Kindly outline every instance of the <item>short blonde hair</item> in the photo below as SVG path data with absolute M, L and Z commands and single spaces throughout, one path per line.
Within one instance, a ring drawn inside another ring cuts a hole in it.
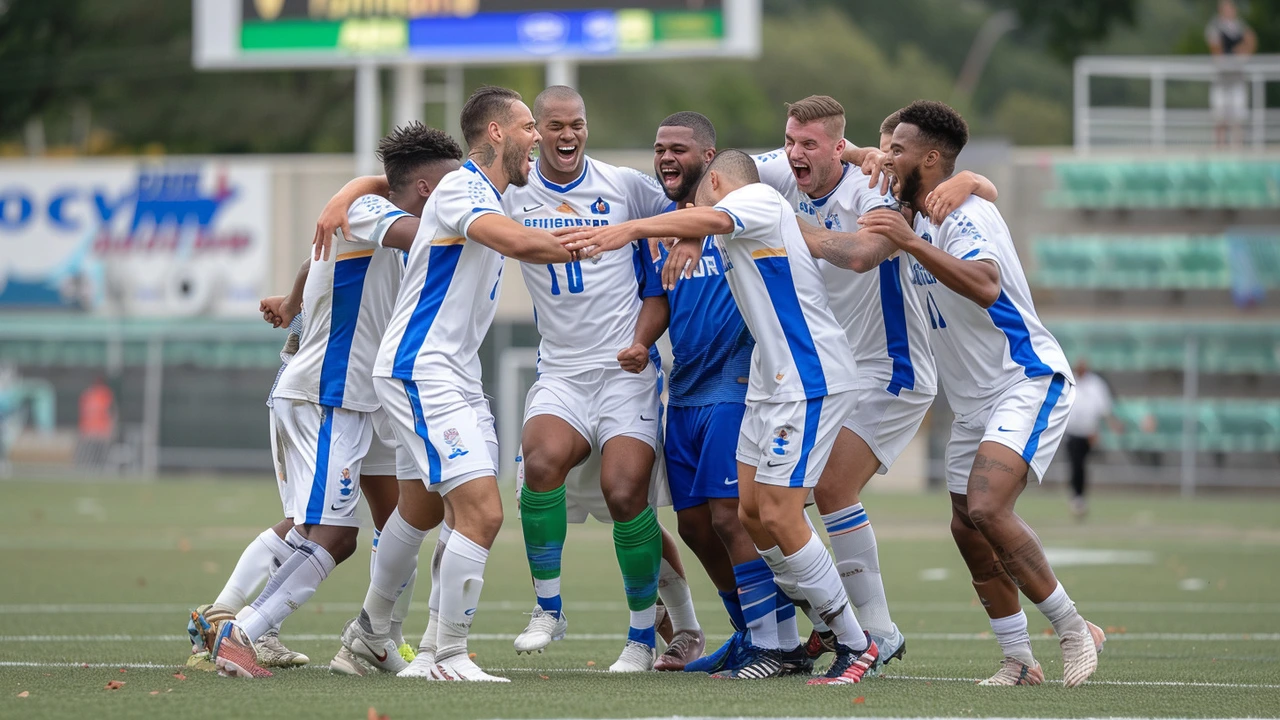
M 818 121 L 822 121 L 834 138 L 842 138 L 845 130 L 845 111 L 842 105 L 832 97 L 823 95 L 812 95 L 796 102 L 787 104 L 787 117 L 792 118 L 803 124 Z

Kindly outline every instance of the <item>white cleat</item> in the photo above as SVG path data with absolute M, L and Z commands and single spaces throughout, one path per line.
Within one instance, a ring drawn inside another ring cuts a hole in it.
M 1002 660 L 999 671 L 992 676 L 976 683 L 980 686 L 1033 686 L 1042 684 L 1044 680 L 1044 674 L 1040 664 L 1027 665 L 1020 660 L 1007 656 Z
M 409 664 L 400 656 L 398 643 L 388 635 L 380 636 L 364 630 L 358 618 L 352 618 L 344 628 L 341 638 L 343 646 L 363 661 L 384 672 L 398 673 L 406 668 Z
M 628 640 L 618 660 L 610 666 L 609 672 L 616 673 L 632 673 L 652 671 L 657 655 L 656 649 L 636 641 Z
M 1105 641 L 1105 635 L 1100 628 L 1086 621 L 1085 630 L 1078 632 L 1067 632 L 1060 637 L 1060 645 L 1063 655 L 1063 665 L 1064 685 L 1069 688 L 1076 687 L 1082 684 L 1096 671 L 1098 664 L 1098 654 Z
M 445 678 L 438 669 L 433 653 L 423 651 L 420 649 L 415 658 L 405 669 L 399 672 L 397 676 L 403 678 L 414 678 L 426 680 L 444 680 Z
M 262 636 L 255 646 L 259 664 L 264 667 L 276 667 L 281 668 L 296 667 L 306 665 L 310 662 L 309 657 L 302 653 L 291 650 L 284 646 L 279 637 L 278 631 L 272 630 Z
M 329 664 L 330 673 L 334 674 L 352 676 L 366 676 L 372 669 L 367 666 L 353 653 L 345 647 L 342 647 Z
M 491 675 L 486 673 L 470 659 L 467 653 L 463 652 L 438 662 L 436 668 L 442 679 L 453 681 L 488 682 L 509 683 L 510 679 Z
M 542 652 L 551 642 L 563 639 L 567 631 L 567 620 L 562 611 L 558 617 L 544 611 L 539 605 L 535 605 L 530 622 L 524 631 L 519 634 L 513 643 L 517 654 L 525 653 Z

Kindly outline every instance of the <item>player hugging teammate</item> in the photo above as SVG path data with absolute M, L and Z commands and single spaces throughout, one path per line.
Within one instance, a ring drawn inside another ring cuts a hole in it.
M 369 497 L 380 532 L 364 609 L 345 627 L 333 669 L 358 675 L 376 669 L 422 679 L 506 682 L 476 667 L 466 651 L 489 549 L 502 523 L 493 419 L 481 389 L 478 349 L 495 314 L 505 256 L 519 260 L 542 336 L 537 380 L 527 398 L 520 455 L 520 517 L 535 598 L 531 620 L 515 642 L 517 652 L 540 652 L 568 630 L 559 577 L 568 522 L 592 516 L 611 525 L 629 614 L 627 640 L 611 671 L 685 670 L 744 680 L 811 674 L 815 658 L 833 652 L 834 661 L 811 685 L 857 683 L 906 651 L 906 639 L 890 617 L 874 533 L 860 494 L 871 478 L 888 470 L 918 430 L 940 384 L 956 412 L 946 458 L 952 532 L 1005 657 L 986 685 L 1035 685 L 1045 678 L 1031 651 L 1019 590 L 1049 619 L 1061 641 L 1066 686 L 1080 685 L 1095 671 L 1104 633 L 1080 617 L 1014 505 L 1032 472 L 1039 481 L 1055 453 L 1074 394 L 1074 380 L 1058 344 L 1038 320 L 1021 266 L 988 180 L 953 168 L 968 135 L 963 118 L 942 103 L 918 101 L 886 118 L 878 151 L 846 142 L 844 109 L 832 97 L 812 96 L 789 105 L 782 149 L 759 156 L 716 150 L 713 124 L 697 112 L 675 113 L 656 133 L 653 178 L 587 157 L 586 104 L 571 88 L 551 87 L 529 109 L 512 90 L 480 88 L 461 113 L 468 160 L 420 126 L 395 131 L 383 145 L 385 177 L 356 179 L 334 197 L 318 225 L 317 252 L 289 297 L 264 300 L 264 317 L 279 325 L 303 316 L 300 348 L 274 391 L 273 427 L 284 458 L 279 474 L 287 519 L 252 545 L 218 602 L 193 614 L 192 636 L 224 674 L 264 677 L 263 664 L 299 664 L 271 632 L 355 546 L 351 511 L 374 473 L 397 476 Z M 681 535 L 717 587 L 736 633 L 708 657 L 675 543 L 657 522 L 655 508 L 672 503 Z M 400 629 L 425 535 L 438 525 L 427 630 L 416 652 L 404 644 Z M 665 427 L 661 359 L 652 345 L 667 331 L 674 354 Z M 271 566 L 279 566 L 252 607 L 235 611 Z M 831 545 L 829 553 L 804 511 L 816 502 Z M 797 631 L 797 607 L 813 622 L 807 643 Z M 665 653 L 657 655 L 663 614 L 670 622 Z M 385 460 L 369 461 L 376 435 Z

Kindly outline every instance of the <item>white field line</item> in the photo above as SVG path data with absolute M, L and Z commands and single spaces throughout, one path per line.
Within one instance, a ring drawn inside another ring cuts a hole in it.
M 1107 642 L 1280 642 L 1280 633 L 1114 633 L 1107 636 Z M 172 642 L 187 641 L 189 636 L 176 634 L 138 635 L 122 634 L 102 635 L 0 635 L 0 644 L 8 643 L 117 642 Z M 989 642 L 994 640 L 992 633 L 914 633 L 906 636 L 912 640 L 947 642 Z M 570 641 L 624 641 L 628 635 L 619 633 L 587 634 L 570 633 L 564 639 Z M 285 633 L 283 637 L 288 641 L 303 642 L 338 641 L 338 634 L 303 634 Z M 516 633 L 471 633 L 469 638 L 481 641 L 510 641 L 516 639 Z M 1057 642 L 1056 636 L 1039 634 L 1031 637 L 1031 641 Z
M 1076 604 L 1085 613 L 1126 612 L 1180 614 L 1280 614 L 1280 602 L 1179 602 L 1085 601 Z M 199 603 L 16 603 L 0 605 L 0 614 L 140 614 L 187 613 Z M 980 606 L 966 602 L 930 601 L 911 602 L 895 602 L 891 608 L 896 612 L 931 614 L 980 612 Z M 576 612 L 627 612 L 627 605 L 621 601 L 566 601 L 565 610 Z M 308 604 L 306 612 L 327 613 L 356 613 L 362 608 L 358 603 L 319 602 Z M 529 601 L 484 601 L 479 604 L 479 610 L 529 612 L 533 606 Z M 697 610 L 712 612 L 723 609 L 719 603 L 696 603 Z M 412 603 L 411 610 L 426 611 L 426 602 Z
M 0 667 L 32 668 L 108 668 L 143 669 L 162 669 L 167 670 L 184 669 L 184 665 L 170 664 L 126 662 L 118 663 L 94 663 L 15 661 L 0 661 Z M 1116 686 L 1149 687 L 1185 687 L 1231 689 L 1257 689 L 1280 690 L 1280 684 L 1191 682 L 1175 681 L 1122 681 L 1090 680 L 1089 684 Z M 595 668 L 569 669 L 507 668 L 486 667 L 487 672 L 506 673 L 574 674 L 606 674 L 607 670 Z M 946 682 L 977 683 L 981 678 L 935 677 L 921 676 L 883 675 L 882 679 L 919 682 Z M 312 664 L 298 670 L 328 670 L 327 665 Z M 1046 684 L 1061 684 L 1060 680 L 1046 680 Z

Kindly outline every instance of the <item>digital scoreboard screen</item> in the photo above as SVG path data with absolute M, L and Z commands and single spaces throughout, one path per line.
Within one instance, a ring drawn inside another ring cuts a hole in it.
M 289 65 L 291 57 L 304 65 L 347 64 L 368 58 L 470 63 L 528 61 L 554 56 L 586 61 L 597 60 L 754 54 L 758 47 L 759 0 L 196 0 L 197 66 L 244 66 Z

